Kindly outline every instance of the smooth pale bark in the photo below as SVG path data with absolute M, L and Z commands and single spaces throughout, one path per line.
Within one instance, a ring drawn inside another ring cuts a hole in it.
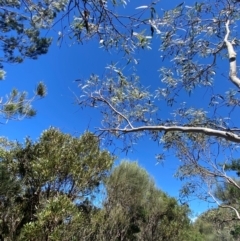
M 232 43 L 228 40 L 230 32 L 229 27 L 230 20 L 229 22 L 229 19 L 226 23 L 226 34 L 224 40 L 224 41 L 226 44 L 228 52 L 230 65 L 230 69 L 229 76 L 231 81 L 239 88 L 240 88 L 240 80 L 237 76 L 237 68 L 236 59 L 237 53 L 235 52 L 233 47 L 234 41 Z

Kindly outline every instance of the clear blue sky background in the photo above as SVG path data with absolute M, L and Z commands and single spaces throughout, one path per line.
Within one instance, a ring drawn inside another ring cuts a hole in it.
M 82 45 L 74 45 L 70 47 L 68 44 L 63 43 L 61 47 L 56 45 L 57 32 L 52 32 L 55 40 L 49 50 L 48 55 L 40 56 L 38 60 L 27 60 L 22 64 L 9 64 L 4 66 L 7 73 L 7 78 L 0 83 L 0 96 L 4 96 L 14 87 L 20 90 L 27 90 L 31 97 L 38 81 L 43 81 L 47 86 L 48 94 L 44 99 L 34 102 L 34 106 L 37 110 L 37 116 L 31 119 L 27 119 L 20 121 L 10 121 L 6 124 L 0 126 L 1 135 L 7 137 L 11 140 L 17 140 L 22 142 L 27 135 L 34 140 L 38 138 L 43 130 L 47 129 L 51 126 L 57 127 L 64 132 L 79 136 L 89 127 L 89 130 L 93 130 L 100 125 L 100 116 L 98 112 L 94 110 L 85 109 L 81 110 L 76 104 L 75 94 L 80 94 L 75 80 L 80 78 L 85 80 L 92 72 L 100 75 L 104 74 L 106 64 L 113 59 L 120 61 L 119 57 L 100 49 L 97 41 L 91 41 Z M 127 155 L 121 152 L 117 153 L 119 160 L 124 159 L 137 160 L 141 166 L 147 169 L 151 176 L 155 179 L 157 186 L 170 195 L 178 198 L 178 192 L 181 186 L 180 182 L 173 178 L 179 162 L 171 153 L 167 154 L 168 158 L 163 165 L 156 165 L 155 155 L 160 152 L 158 145 L 147 137 L 134 146 L 134 150 Z M 138 67 L 141 78 L 144 84 L 153 86 L 157 86 L 160 82 L 158 70 L 161 66 L 159 47 L 156 41 L 152 51 L 144 51 L 138 54 L 141 61 Z M 202 211 L 209 207 L 208 204 L 197 201 L 189 203 L 192 210 L 197 213 Z M 182 2 L 178 0 L 173 1 L 165 0 L 161 0 L 161 8 L 167 9 Z M 139 5 L 143 5 L 149 1 L 139 0 Z M 191 103 L 197 106 L 202 102 Z M 168 112 L 171 110 L 167 109 L 164 111 Z

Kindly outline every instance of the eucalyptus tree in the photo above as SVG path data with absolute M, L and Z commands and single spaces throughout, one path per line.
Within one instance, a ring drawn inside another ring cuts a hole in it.
M 202 0 L 195 3 L 186 4 L 182 3 L 170 10 L 161 10 L 164 6 L 163 2 L 160 8 L 155 7 L 155 18 L 149 20 L 154 36 L 158 37 L 160 56 L 159 66 L 160 80 L 159 85 L 153 90 L 150 79 L 146 87 L 134 68 L 127 69 L 115 64 L 108 65 L 106 76 L 100 78 L 97 74 L 93 74 L 85 81 L 80 82 L 79 87 L 82 93 L 78 100 L 79 105 L 99 108 L 102 114 L 101 126 L 98 127 L 99 134 L 111 143 L 115 139 L 120 139 L 124 141 L 127 150 L 142 137 L 148 135 L 154 141 L 158 142 L 164 148 L 157 157 L 160 160 L 164 159 L 164 152 L 170 150 L 182 161 L 176 176 L 185 181 L 181 194 L 185 197 L 193 194 L 204 200 L 213 201 L 220 205 L 225 205 L 214 195 L 217 183 L 223 182 L 240 189 L 239 185 L 225 168 L 227 164 L 238 157 L 238 149 L 240 141 L 240 132 L 238 111 L 240 104 L 239 97 L 240 80 L 238 76 L 237 55 L 239 48 L 239 43 L 240 2 L 235 0 Z M 134 31 L 132 36 L 143 36 L 144 28 Z M 239 210 L 230 205 L 226 205 L 234 211 L 238 219 L 240 219 Z M 152 5 L 138 6 L 138 9 L 152 9 Z M 144 40 L 149 40 L 151 36 L 145 35 Z M 144 42 L 141 38 L 138 38 L 139 43 Z

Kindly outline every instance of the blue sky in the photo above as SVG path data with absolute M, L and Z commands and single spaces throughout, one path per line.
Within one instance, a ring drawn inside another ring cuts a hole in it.
M 100 125 L 101 117 L 97 111 L 86 109 L 82 109 L 76 105 L 75 95 L 80 94 L 75 79 L 86 79 L 92 72 L 100 75 L 104 74 L 106 65 L 112 60 L 121 61 L 118 56 L 113 53 L 108 53 L 102 49 L 100 49 L 97 41 L 91 41 L 82 45 L 74 45 L 70 46 L 64 42 L 59 48 L 54 40 L 47 55 L 40 56 L 38 60 L 27 60 L 22 64 L 9 64 L 4 66 L 7 73 L 7 78 L 0 83 L 0 96 L 4 96 L 14 87 L 20 90 L 25 90 L 29 92 L 29 97 L 33 95 L 33 90 L 36 86 L 37 82 L 42 81 L 47 85 L 48 94 L 45 98 L 34 102 L 34 106 L 37 111 L 37 116 L 33 118 L 20 121 L 10 121 L 6 124 L 0 126 L 1 135 L 7 137 L 11 140 L 23 141 L 26 136 L 30 136 L 34 140 L 39 137 L 42 131 L 52 126 L 59 128 L 61 131 L 79 136 L 88 128 L 93 131 Z M 158 145 L 146 137 L 135 145 L 133 151 L 127 154 L 120 152 L 115 153 L 119 156 L 119 160 L 124 159 L 137 160 L 142 167 L 146 168 L 149 173 L 153 177 L 160 188 L 171 196 L 178 197 L 178 192 L 181 186 L 180 182 L 173 178 L 175 172 L 179 162 L 171 153 L 167 153 L 167 160 L 162 164 L 156 165 L 155 155 L 160 152 Z M 157 44 L 152 51 L 141 51 L 138 56 L 141 60 L 138 70 L 144 84 L 153 86 L 157 86 L 160 82 L 158 70 L 161 64 L 160 57 Z M 197 201 L 189 203 L 192 210 L 197 213 L 202 211 L 209 207 L 208 204 Z M 173 1 L 161 0 L 161 7 L 167 9 L 182 2 L 177 0 Z M 147 1 L 142 0 L 138 4 L 143 6 Z M 192 105 L 200 105 L 202 101 L 198 101 Z M 57 37 L 57 32 L 53 32 L 55 40 Z M 169 112 L 169 109 L 165 109 L 164 112 Z M 121 142 L 116 144 L 121 146 Z

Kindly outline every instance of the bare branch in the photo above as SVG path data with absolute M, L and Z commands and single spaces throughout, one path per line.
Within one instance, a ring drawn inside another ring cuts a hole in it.
M 232 43 L 228 40 L 230 32 L 229 27 L 230 20 L 229 22 L 229 19 L 226 23 L 226 34 L 224 40 L 224 41 L 226 44 L 228 52 L 230 65 L 230 69 L 229 76 L 231 81 L 239 88 L 240 88 L 240 80 L 237 76 L 237 71 L 236 58 L 237 54 L 234 50 L 233 45 L 233 43 Z
M 223 208 L 227 208 L 232 209 L 235 213 L 237 217 L 238 220 L 240 220 L 240 215 L 236 208 L 235 208 L 232 206 L 228 205 L 224 205 L 220 204 L 218 200 L 213 196 L 211 192 L 208 192 L 209 196 L 213 197 L 212 198 L 216 203 L 219 207 Z
M 179 131 L 185 133 L 199 133 L 204 134 L 208 136 L 213 136 L 223 138 L 228 141 L 234 142 L 236 143 L 240 143 L 240 136 L 229 131 L 216 130 L 214 129 L 202 127 L 182 126 L 168 126 L 161 125 L 157 126 L 144 126 L 129 128 L 121 128 L 101 129 L 100 127 L 100 130 L 105 131 L 116 132 L 116 131 L 124 133 L 129 133 L 145 131 L 160 131 L 158 132 L 165 131 L 165 132 L 172 131 Z
M 99 97 L 96 97 L 92 96 L 92 98 L 96 100 L 104 103 L 108 105 L 111 109 L 112 110 L 115 112 L 122 118 L 126 121 L 131 128 L 134 128 L 131 123 L 126 116 L 121 113 L 114 108 L 112 104 L 111 106 L 111 103 L 101 96 L 100 92 L 99 94 Z

